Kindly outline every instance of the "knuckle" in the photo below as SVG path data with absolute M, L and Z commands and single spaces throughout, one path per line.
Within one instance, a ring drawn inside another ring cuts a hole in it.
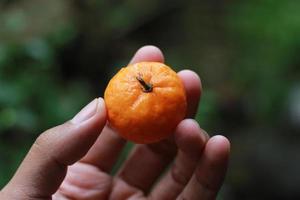
M 43 146 L 47 146 L 47 142 L 48 144 L 50 140 L 51 142 L 50 138 L 50 134 L 51 136 L 52 130 L 50 129 L 46 131 L 39 135 L 35 141 L 34 145 L 38 147 L 39 148 Z
M 211 193 L 215 193 L 219 190 L 219 186 L 218 186 L 212 181 L 210 177 L 203 177 L 203 175 L 200 171 L 196 171 L 196 172 L 195 176 L 196 180 L 201 187 L 207 191 L 210 191 Z
M 39 156 L 39 157 L 43 157 L 47 159 L 49 162 L 50 163 L 54 163 L 59 167 L 62 169 L 64 169 L 65 164 L 60 162 L 57 156 L 54 152 L 52 148 L 56 146 L 55 143 L 57 142 L 56 135 L 57 131 L 55 126 L 54 128 L 49 129 L 44 132 L 38 136 L 38 137 L 35 141 L 30 151 L 32 151 L 30 152 Z
M 36 145 L 40 147 L 42 146 L 44 146 L 42 147 L 51 145 L 52 141 L 53 143 L 55 139 L 60 133 L 67 132 L 73 126 L 71 122 L 69 121 L 68 121 L 63 124 L 56 126 L 45 131 L 41 134 L 39 135 L 35 141 L 34 145 Z
M 175 164 L 171 169 L 171 176 L 174 181 L 174 182 L 183 187 L 188 183 L 189 179 L 185 174 L 184 172 L 179 169 Z
M 48 147 L 46 146 L 51 146 L 51 144 L 49 144 L 51 140 L 49 138 L 50 133 L 48 130 L 44 132 L 38 136 L 33 145 L 31 149 L 31 151 L 33 154 L 44 155 L 48 152 L 44 149 Z

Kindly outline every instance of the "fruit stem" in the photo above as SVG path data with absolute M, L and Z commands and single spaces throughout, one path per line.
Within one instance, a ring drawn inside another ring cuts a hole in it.
M 153 85 L 149 83 L 146 83 L 142 77 L 141 76 L 142 75 L 137 76 L 136 78 L 143 87 L 143 91 L 147 93 L 152 92 L 153 88 Z

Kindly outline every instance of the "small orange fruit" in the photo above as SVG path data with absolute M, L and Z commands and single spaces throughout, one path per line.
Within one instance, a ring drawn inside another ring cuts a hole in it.
M 111 79 L 105 91 L 104 97 L 108 113 L 108 119 L 112 127 L 123 137 L 136 143 L 151 143 L 156 142 L 165 138 L 173 132 L 180 121 L 185 117 L 187 104 L 185 90 L 183 85 L 177 74 L 169 67 L 162 63 L 156 62 L 140 62 L 123 68 Z

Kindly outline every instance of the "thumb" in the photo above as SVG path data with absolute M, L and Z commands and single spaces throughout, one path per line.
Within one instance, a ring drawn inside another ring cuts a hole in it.
M 102 130 L 106 123 L 106 112 L 104 102 L 102 98 L 99 98 L 94 100 L 84 108 L 71 120 L 63 124 L 46 131 L 39 136 L 35 142 L 14 176 L 7 186 L 2 191 L 2 195 L 7 195 L 11 197 L 11 199 L 34 199 L 51 197 L 51 195 L 55 193 L 66 175 L 67 166 L 74 163 L 85 155 L 93 144 Z

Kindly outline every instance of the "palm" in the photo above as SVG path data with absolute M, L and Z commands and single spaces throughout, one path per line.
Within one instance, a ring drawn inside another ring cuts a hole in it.
M 116 177 L 113 177 L 106 173 L 102 171 L 98 168 L 92 165 L 83 163 L 77 163 L 69 169 L 70 171 L 66 179 L 61 186 L 57 193 L 54 197 L 54 199 L 91 199 L 125 199 L 130 196 L 131 197 L 140 198 L 143 196 L 143 192 L 137 188 L 128 184 L 121 179 Z
M 155 180 L 162 172 L 157 170 L 167 167 L 167 166 L 175 154 L 175 143 L 167 140 L 154 145 L 136 145 L 134 148 L 134 152 L 123 165 L 115 176 L 110 175 L 110 172 L 120 152 L 121 148 L 125 143 L 124 140 L 115 135 L 108 127 L 106 127 L 97 142 L 85 157 L 80 161 L 69 167 L 66 177 L 59 190 L 54 196 L 54 199 L 126 199 L 130 197 L 133 199 L 146 199 L 145 193 L 146 195 Z M 101 149 L 101 143 L 105 141 L 113 139 L 115 139 L 115 151 L 110 151 L 110 149 Z M 102 162 L 98 159 L 104 158 L 104 157 L 108 158 Z M 153 152 L 153 148 L 161 152 Z M 162 152 L 167 149 L 169 152 Z M 99 150 L 102 152 L 94 153 Z

